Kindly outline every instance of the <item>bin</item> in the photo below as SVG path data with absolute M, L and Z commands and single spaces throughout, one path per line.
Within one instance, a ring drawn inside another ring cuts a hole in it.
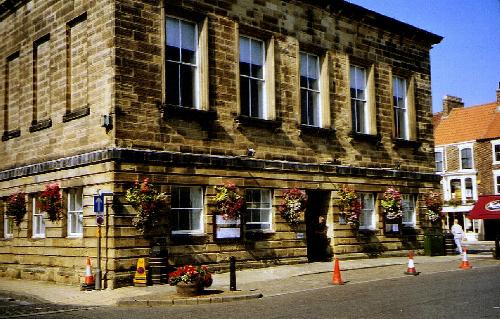
M 444 247 L 445 249 L 444 237 L 443 235 L 438 233 L 433 233 L 435 234 L 426 234 L 424 238 L 424 254 L 427 256 L 441 256 L 445 255 Z

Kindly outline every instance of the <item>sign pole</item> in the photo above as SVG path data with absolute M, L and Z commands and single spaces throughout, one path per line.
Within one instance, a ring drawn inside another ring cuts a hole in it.
M 102 285 L 101 278 L 102 280 L 101 261 L 101 227 L 104 222 L 104 218 L 107 213 L 107 206 L 105 202 L 105 196 L 113 196 L 113 192 L 106 190 L 99 190 L 99 194 L 94 196 L 94 212 L 96 213 L 97 235 L 97 264 L 95 276 L 95 290 L 102 290 Z
M 101 226 L 102 225 L 98 224 L 97 233 L 97 267 L 95 275 L 96 276 L 95 283 L 95 288 L 96 290 L 100 290 L 102 289 L 101 284 L 101 266 L 100 268 L 101 262 Z

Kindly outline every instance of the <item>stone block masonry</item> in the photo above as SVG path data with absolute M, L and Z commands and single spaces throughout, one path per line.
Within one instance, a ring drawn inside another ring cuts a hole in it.
M 149 256 L 151 242 L 139 234 L 131 224 L 135 213 L 123 196 L 135 179 L 151 178 L 167 195 L 164 229 L 157 235 L 166 241 L 170 266 L 188 263 L 205 263 L 217 271 L 226 269 L 229 256 L 236 256 L 241 266 L 258 267 L 272 264 L 306 262 L 311 258 L 312 222 L 318 218 L 313 210 L 319 210 L 327 222 L 328 251 L 356 258 L 371 253 L 397 254 L 406 248 L 420 249 L 425 226 L 423 194 L 438 186 L 434 170 L 431 116 L 430 71 L 429 49 L 442 38 L 343 1 L 324 6 L 314 1 L 105 0 L 99 1 L 74 0 L 70 1 L 8 1 L 14 5 L 0 8 L 0 77 L 0 187 L 1 211 L 5 212 L 5 198 L 17 190 L 27 193 L 27 213 L 21 225 L 10 227 L 8 218 L 1 213 L 0 275 L 76 283 L 80 282 L 86 256 L 96 257 L 96 222 L 92 207 L 93 195 L 104 188 L 115 193 L 107 211 L 102 238 L 104 287 L 130 285 L 137 258 Z M 234 181 L 242 190 L 259 189 L 270 193 L 270 231 L 244 233 L 240 240 L 226 241 L 215 238 L 214 189 L 227 181 Z M 194 27 L 196 41 L 174 36 L 172 41 L 186 41 L 185 56 L 194 44 L 195 62 L 183 60 L 182 70 L 196 68 L 196 76 L 184 79 L 183 86 L 191 80 L 194 109 L 167 104 L 173 83 L 167 72 L 167 17 Z M 240 35 L 263 44 L 265 106 L 261 118 L 244 116 L 241 105 Z M 336 187 L 345 184 L 374 197 L 373 230 L 358 234 L 339 220 Z M 403 232 L 398 236 L 387 236 L 379 202 L 381 193 L 390 185 L 416 198 L 415 217 L 409 236 Z M 318 127 L 301 124 L 301 52 L 316 56 L 320 64 L 321 117 Z M 172 230 L 172 191 L 178 186 L 202 189 L 200 234 L 173 234 Z M 63 219 L 53 223 L 46 219 L 44 236 L 34 236 L 34 202 L 46 183 L 59 183 L 63 197 Z M 369 134 L 356 134 L 352 128 L 350 70 L 352 64 L 367 70 Z M 287 224 L 277 210 L 285 189 L 297 187 L 321 199 L 318 207 L 311 206 L 296 229 Z M 395 139 L 392 76 L 407 78 L 410 104 L 408 140 Z M 102 126 L 103 115 L 111 116 L 111 125 Z

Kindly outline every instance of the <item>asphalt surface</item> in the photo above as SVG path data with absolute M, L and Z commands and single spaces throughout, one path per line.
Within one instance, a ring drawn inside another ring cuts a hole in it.
M 291 276 L 274 280 L 256 281 L 241 284 L 238 288 L 244 291 L 259 290 L 265 296 L 261 299 L 218 304 L 159 307 L 116 307 L 112 306 L 90 307 L 71 305 L 48 304 L 42 300 L 26 298 L 0 299 L 0 318 L 137 318 L 308 318 L 500 318 L 500 261 L 489 258 L 476 258 L 471 260 L 473 268 L 469 270 L 460 270 L 456 260 L 420 263 L 416 262 L 416 270 L 421 274 L 417 276 L 404 275 L 405 268 L 400 265 L 391 265 L 382 267 L 347 270 L 342 271 L 342 278 L 346 283 L 342 286 L 331 285 L 332 272 L 323 272 Z

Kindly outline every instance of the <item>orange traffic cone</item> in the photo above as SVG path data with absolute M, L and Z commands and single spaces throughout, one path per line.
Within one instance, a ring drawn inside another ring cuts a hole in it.
M 342 280 L 340 270 L 339 261 L 337 257 L 335 257 L 334 260 L 334 270 L 332 280 L 332 284 L 337 285 L 343 285 L 344 283 Z
M 408 254 L 408 266 L 407 271 L 403 272 L 408 275 L 417 275 L 420 273 L 416 271 L 416 270 L 413 259 L 414 255 L 414 254 L 413 250 L 410 250 Z
M 467 259 L 467 250 L 465 247 L 463 250 L 462 259 L 461 263 L 459 267 L 461 269 L 471 269 L 472 267 Z
M 89 257 L 86 257 L 86 266 L 84 283 L 82 287 L 82 288 L 87 290 L 91 290 L 95 288 L 95 282 L 93 274 L 92 276 L 91 261 Z

